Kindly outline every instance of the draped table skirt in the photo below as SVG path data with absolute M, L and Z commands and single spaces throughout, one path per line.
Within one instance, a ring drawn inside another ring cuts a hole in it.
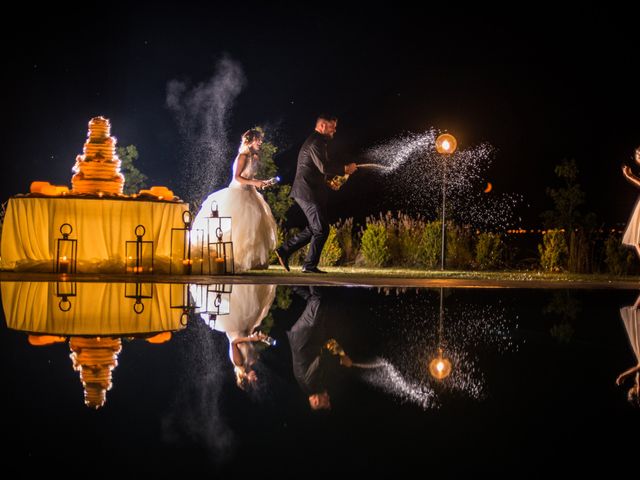
M 135 230 L 137 225 L 143 225 L 147 231 L 142 240 L 152 240 L 154 244 L 154 272 L 168 274 L 171 251 L 171 228 L 183 228 L 182 213 L 189 208 L 187 203 L 118 199 L 106 199 L 67 197 L 17 197 L 9 199 L 2 230 L 0 268 L 19 271 L 49 272 L 53 271 L 57 240 L 62 237 L 59 227 L 66 222 L 74 228 L 69 238 L 77 240 L 77 273 L 125 273 L 125 242 L 136 240 Z

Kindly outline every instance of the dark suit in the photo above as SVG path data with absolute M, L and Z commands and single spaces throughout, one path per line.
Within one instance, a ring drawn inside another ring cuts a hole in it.
M 308 226 L 297 235 L 286 242 L 279 250 L 287 257 L 310 242 L 310 248 L 302 268 L 316 268 L 329 232 L 329 224 L 327 218 L 327 198 L 329 189 L 326 183 L 326 178 L 344 174 L 344 166 L 330 162 L 327 151 L 328 137 L 314 131 L 305 142 L 301 148 L 298 157 L 296 174 L 290 195 L 299 204 L 308 220 Z
M 294 287 L 294 292 L 303 298 L 307 303 L 305 309 L 297 321 L 287 333 L 292 353 L 293 373 L 302 390 L 308 395 L 319 393 L 327 389 L 328 377 L 332 377 L 340 359 L 328 353 L 323 347 L 329 338 L 327 323 L 330 314 L 327 309 L 326 299 L 323 304 L 321 289 L 314 287 Z

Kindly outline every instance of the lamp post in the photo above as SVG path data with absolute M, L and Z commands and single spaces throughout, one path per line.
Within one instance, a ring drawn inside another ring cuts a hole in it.
M 437 152 L 443 156 L 443 166 L 442 189 L 442 225 L 441 232 L 442 230 L 441 253 L 441 270 L 444 270 L 445 262 L 445 221 L 446 181 L 446 162 L 447 156 L 453 154 L 457 147 L 457 142 L 454 136 L 445 132 L 437 137 L 435 144 Z

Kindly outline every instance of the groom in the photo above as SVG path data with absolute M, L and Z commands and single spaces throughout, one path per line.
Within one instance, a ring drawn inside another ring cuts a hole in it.
M 315 130 L 307 139 L 301 148 L 298 157 L 296 174 L 290 195 L 302 209 L 308 221 L 308 226 L 297 235 L 286 242 L 275 251 L 280 263 L 286 270 L 290 271 L 288 260 L 290 255 L 310 242 L 310 247 L 302 268 L 302 273 L 326 273 L 317 267 L 323 247 L 329 234 L 329 224 L 327 220 L 327 201 L 328 187 L 325 180 L 336 175 L 352 174 L 357 168 L 355 162 L 344 166 L 331 162 L 328 157 L 327 148 L 328 143 L 333 137 L 337 128 L 337 117 L 322 114 L 317 118 Z

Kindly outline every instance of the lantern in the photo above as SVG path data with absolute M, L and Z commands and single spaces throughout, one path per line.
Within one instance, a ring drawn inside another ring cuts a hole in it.
M 144 283 L 136 282 L 134 283 L 125 283 L 125 297 L 130 298 L 135 300 L 133 307 L 134 312 L 137 314 L 141 314 L 144 310 L 144 305 L 142 302 L 143 299 L 149 299 L 153 298 L 153 283 Z
M 54 272 L 63 274 L 76 273 L 77 253 L 77 239 L 70 239 L 69 236 L 73 230 L 72 225 L 65 223 L 59 228 L 62 238 L 57 239 L 55 264 L 54 265 Z
M 62 282 L 56 282 L 56 297 L 60 298 L 58 305 L 59 309 L 64 312 L 68 312 L 71 308 L 71 303 L 69 297 L 76 297 L 76 282 L 70 282 L 64 281 Z
M 231 217 L 219 217 L 208 217 L 207 231 L 208 237 L 207 247 L 209 267 L 209 273 L 212 275 L 225 275 L 234 273 L 234 263 L 233 244 L 231 240 Z
M 192 229 L 193 213 L 187 210 L 183 212 L 182 219 L 184 226 L 183 228 L 171 228 L 170 262 L 170 273 L 177 273 L 190 275 L 195 271 L 201 274 L 203 273 L 204 239 L 204 231 L 201 229 Z
M 135 229 L 136 241 L 125 241 L 125 252 L 126 258 L 125 273 L 150 273 L 153 271 L 154 249 L 153 241 L 146 241 L 142 240 L 146 230 L 144 226 L 140 224 Z

